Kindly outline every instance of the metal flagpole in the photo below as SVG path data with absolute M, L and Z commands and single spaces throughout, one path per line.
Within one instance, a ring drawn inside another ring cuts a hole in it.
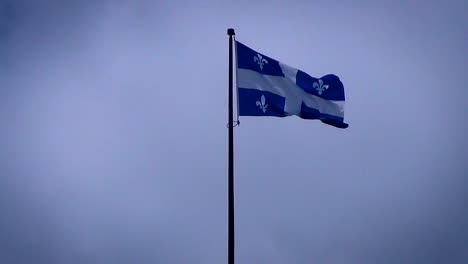
M 234 152 L 233 145 L 233 129 L 234 125 L 233 120 L 233 35 L 235 35 L 234 29 L 230 28 L 226 31 L 229 36 L 229 70 L 228 101 L 228 169 L 228 264 L 234 264 L 235 254 L 234 223 L 234 163 L 233 156 Z

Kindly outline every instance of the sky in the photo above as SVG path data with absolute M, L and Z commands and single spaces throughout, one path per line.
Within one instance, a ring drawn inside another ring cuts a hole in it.
M 402 263 L 468 263 L 468 142 L 467 137 L 468 94 L 465 78 L 468 68 L 467 1 L 306 1 L 302 0 L 280 1 L 66 1 L 0 0 L 0 263 L 20 264 L 91 263 L 225 263 L 227 258 L 227 142 L 228 28 L 235 28 L 237 40 L 262 53 L 317 77 L 332 73 L 338 75 L 344 84 L 346 96 L 345 121 L 351 126 L 343 131 L 316 121 L 290 117 L 240 117 L 240 126 L 235 128 L 236 263 Z

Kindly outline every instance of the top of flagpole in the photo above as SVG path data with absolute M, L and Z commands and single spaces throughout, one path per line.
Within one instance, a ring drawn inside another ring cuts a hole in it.
M 235 35 L 234 29 L 230 28 L 227 30 L 227 35 L 231 36 Z

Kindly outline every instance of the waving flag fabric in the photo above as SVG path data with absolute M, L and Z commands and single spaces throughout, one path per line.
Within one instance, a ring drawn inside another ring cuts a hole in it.
M 327 124 L 340 128 L 347 128 L 348 124 L 344 123 L 344 111 L 345 97 L 343 84 L 336 75 L 331 74 L 318 78 L 313 77 L 302 71 L 289 66 L 256 51 L 237 41 L 236 42 L 237 66 L 237 82 L 239 106 L 239 116 L 269 116 L 284 117 L 294 115 L 304 119 L 318 119 Z

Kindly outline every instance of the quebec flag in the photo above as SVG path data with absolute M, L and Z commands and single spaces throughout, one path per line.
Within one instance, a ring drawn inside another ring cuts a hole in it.
M 345 101 L 344 86 L 338 77 L 332 74 L 326 75 L 320 78 L 315 78 L 300 70 L 293 68 L 256 51 L 237 41 L 236 42 L 237 66 L 237 80 L 239 111 L 239 116 L 271 116 L 284 117 L 294 115 L 304 119 L 318 119 L 327 124 L 340 128 L 347 128 L 348 124 L 344 123 L 344 107 Z

